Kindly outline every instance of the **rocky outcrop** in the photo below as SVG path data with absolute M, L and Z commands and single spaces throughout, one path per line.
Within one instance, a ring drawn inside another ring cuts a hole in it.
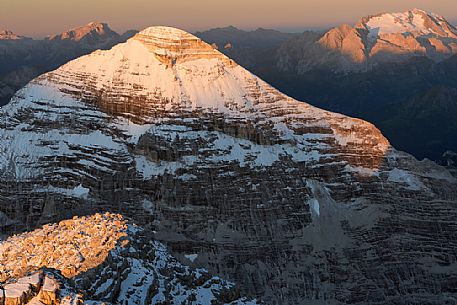
M 0 304 L 4 305 L 41 304 L 45 305 L 70 304 L 160 304 L 180 304 L 184 302 L 194 304 L 238 304 L 255 305 L 256 301 L 240 297 L 240 292 L 234 285 L 220 278 L 211 276 L 207 270 L 190 268 L 177 262 L 167 251 L 165 246 L 151 239 L 151 235 L 127 221 L 119 215 L 106 213 L 82 217 L 77 217 L 52 225 L 52 230 L 47 226 L 37 230 L 9 238 L 3 242 L 1 252 L 3 256 L 1 261 L 0 282 L 6 282 L 1 291 Z M 48 250 L 50 242 L 56 246 L 53 251 Z M 122 232 L 121 237 L 112 231 Z M 115 246 L 110 242 L 117 238 Z
M 445 169 L 427 161 L 420 162 L 408 155 L 395 150 L 374 126 L 364 121 L 321 110 L 287 97 L 217 52 L 209 46 L 179 30 L 159 27 L 145 30 L 127 42 L 108 51 L 98 51 L 39 77 L 19 92 L 8 106 L 2 109 L 0 124 L 0 210 L 8 220 L 3 230 L 11 233 L 81 214 L 107 210 L 129 216 L 153 235 L 145 238 L 164 242 L 181 262 L 200 267 L 237 283 L 241 294 L 269 304 L 305 304 L 312 301 L 330 304 L 410 304 L 420 299 L 427 304 L 439 304 L 444 296 L 456 299 L 453 286 L 456 239 L 455 234 L 456 179 Z M 92 280 L 74 279 L 92 297 L 110 302 L 131 275 L 139 283 L 152 283 L 147 271 L 136 274 L 132 270 L 149 270 L 155 264 L 151 255 L 146 264 L 125 248 L 122 255 L 109 255 L 99 268 L 106 268 L 107 272 L 83 272 Z M 177 268 L 182 286 L 194 288 L 191 282 L 217 284 L 197 275 L 182 275 Z M 165 280 L 158 290 L 149 284 L 147 291 L 173 292 L 174 278 Z M 129 285 L 129 295 L 141 300 L 150 294 Z M 141 243 L 146 252 L 156 253 L 160 247 Z M 176 260 L 160 260 L 161 266 L 176 266 Z M 97 274 L 105 274 L 99 286 L 90 286 L 97 278 Z M 176 294 L 167 294 L 161 301 L 178 298 Z M 217 295 L 233 300 L 232 292 Z M 157 54 L 167 55 L 166 63 Z M 128 276 L 120 271 L 130 268 Z
M 4 298 L 0 300 L 0 304 L 5 305 L 23 305 L 27 304 L 34 305 L 55 305 L 59 304 L 66 305 L 82 305 L 83 303 L 82 295 L 77 293 L 70 283 L 56 270 L 48 269 L 44 268 L 34 272 L 27 276 L 20 278 L 16 278 L 3 286 Z
M 452 151 L 446 151 L 442 156 L 440 163 L 441 164 L 449 169 L 450 172 L 456 177 L 457 177 L 457 153 L 456 153 Z
M 98 214 L 90 218 L 82 217 L 64 221 L 57 224 L 45 225 L 40 230 L 11 237 L 6 241 L 0 244 L 0 281 L 4 281 L 9 278 L 17 278 L 23 276 L 29 267 L 38 268 L 45 267 L 59 270 L 65 277 L 71 277 L 101 264 L 106 258 L 109 252 L 114 248 L 121 238 L 126 236 L 127 226 L 120 216 L 108 214 L 102 215 Z

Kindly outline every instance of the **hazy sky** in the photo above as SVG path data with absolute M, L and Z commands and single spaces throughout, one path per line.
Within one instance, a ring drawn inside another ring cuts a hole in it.
M 115 31 L 122 32 L 128 29 L 140 29 L 153 25 L 166 25 L 175 26 L 190 31 L 202 30 L 214 27 L 232 25 L 245 29 L 251 29 L 261 27 L 296 31 L 307 28 L 323 28 L 344 22 L 354 24 L 360 17 L 386 11 L 404 11 L 415 7 L 434 12 L 444 16 L 453 22 L 457 19 L 457 7 L 456 0 L 273 0 L 88 0 L 0 0 L 0 29 L 10 29 L 19 34 L 32 37 L 40 37 L 54 33 L 59 33 L 70 28 L 93 21 L 107 22 Z

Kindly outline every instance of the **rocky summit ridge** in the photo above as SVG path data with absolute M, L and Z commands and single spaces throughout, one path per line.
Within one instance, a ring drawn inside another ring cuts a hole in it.
M 62 41 L 67 40 L 77 42 L 84 40 L 106 39 L 110 39 L 120 36 L 110 28 L 107 23 L 95 22 L 90 22 L 88 24 L 71 29 L 60 34 L 51 35 L 45 38 L 48 40 L 55 41 Z
M 167 251 L 165 246 L 147 237 L 146 232 L 129 222 L 120 215 L 105 213 L 68 219 L 56 224 L 49 224 L 34 231 L 13 236 L 0 243 L 0 282 L 5 283 L 0 290 L 0 305 L 25 304 L 45 305 L 72 304 L 181 304 L 181 302 L 207 304 L 221 303 L 237 305 L 254 305 L 257 301 L 239 297 L 239 290 L 231 283 L 217 277 L 213 277 L 205 269 L 194 269 L 180 264 Z
M 104 211 L 123 214 L 152 234 L 148 238 L 164 243 L 177 260 L 234 282 L 242 295 L 269 304 L 407 304 L 441 304 L 443 299 L 455 302 L 455 271 L 457 180 L 445 169 L 429 161 L 419 161 L 407 154 L 395 150 L 373 124 L 316 108 L 286 96 L 194 36 L 173 28 L 151 27 L 107 51 L 96 51 L 37 78 L 20 90 L 0 112 L 0 227 L 9 234 L 33 229 L 43 224 Z

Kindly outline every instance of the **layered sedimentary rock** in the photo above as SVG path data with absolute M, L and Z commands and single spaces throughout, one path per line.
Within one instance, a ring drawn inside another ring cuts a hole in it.
M 137 40 L 144 44 L 162 63 L 171 65 L 188 61 L 202 59 L 218 59 L 226 62 L 226 64 L 230 63 L 231 61 L 211 46 L 205 43 L 200 39 L 189 33 L 177 32 L 172 28 L 166 27 L 155 27 L 152 29 L 147 29 L 139 33 L 135 38 Z
M 410 304 L 416 302 L 439 305 L 444 300 L 455 301 L 456 221 L 457 181 L 449 172 L 431 162 L 417 160 L 394 149 L 374 126 L 364 121 L 321 110 L 287 97 L 188 33 L 172 28 L 152 27 L 108 51 L 97 51 L 36 79 L 18 93 L 0 113 L 0 219 L 4 233 L 32 228 L 43 223 L 104 210 L 124 214 L 155 234 L 151 238 L 164 242 L 179 260 L 234 281 L 245 295 L 272 304 Z

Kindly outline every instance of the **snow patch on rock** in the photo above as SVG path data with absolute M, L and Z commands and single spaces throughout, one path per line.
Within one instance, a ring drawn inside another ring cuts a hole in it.
M 389 172 L 388 181 L 402 183 L 402 184 L 406 184 L 407 188 L 407 189 L 414 190 L 420 190 L 424 188 L 425 187 L 420 180 L 415 177 L 411 173 L 401 169 L 395 168 Z

